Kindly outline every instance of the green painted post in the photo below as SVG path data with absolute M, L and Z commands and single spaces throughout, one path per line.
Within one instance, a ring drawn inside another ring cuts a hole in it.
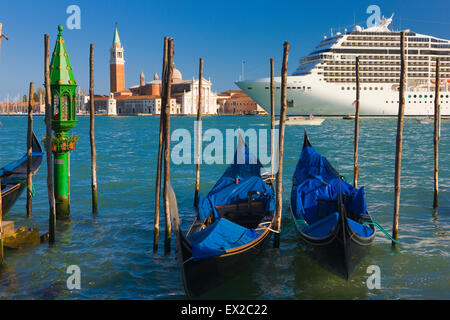
M 50 65 L 50 79 L 52 99 L 52 128 L 55 133 L 52 142 L 52 147 L 54 158 L 54 188 L 56 212 L 56 218 L 60 220 L 70 219 L 70 175 L 69 152 L 75 149 L 75 144 L 78 137 L 70 137 L 67 132 L 74 128 L 77 122 L 76 115 L 76 90 L 77 86 L 70 63 L 64 40 L 62 34 L 63 27 L 59 24 L 58 28 L 59 34 L 58 34 L 55 47 Z

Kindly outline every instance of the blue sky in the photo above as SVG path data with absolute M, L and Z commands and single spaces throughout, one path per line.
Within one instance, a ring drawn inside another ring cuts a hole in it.
M 450 2 L 446 0 L 334 1 L 251 1 L 216 1 L 212 0 L 180 1 L 142 1 L 92 0 L 88 1 L 62 0 L 33 1 L 29 0 L 0 0 L 0 20 L 3 24 L 3 32 L 9 37 L 9 41 L 2 40 L 0 56 L 0 101 L 5 101 L 8 93 L 11 97 L 27 93 L 30 80 L 39 86 L 43 84 L 43 38 L 45 33 L 50 33 L 50 46 L 52 51 L 55 42 L 58 24 L 64 24 L 64 36 L 75 76 L 79 84 L 87 91 L 89 78 L 89 44 L 95 43 L 95 93 L 107 93 L 109 89 L 109 50 L 113 39 L 114 23 L 118 21 L 120 38 L 124 47 L 126 60 L 125 79 L 127 88 L 138 83 L 141 70 L 149 81 L 156 70 L 160 75 L 163 37 L 167 35 L 173 37 L 175 42 L 175 65 L 187 80 L 198 74 L 198 57 L 205 59 L 204 72 L 206 78 L 211 78 L 214 90 L 218 92 L 238 88 L 233 84 L 240 77 L 242 61 L 245 60 L 245 78 L 255 78 L 267 76 L 269 72 L 269 58 L 274 57 L 277 75 L 280 71 L 283 41 L 290 41 L 289 73 L 295 70 L 299 58 L 308 54 L 325 35 L 329 36 L 331 27 L 336 32 L 339 28 L 350 27 L 355 21 L 365 27 L 368 16 L 366 10 L 369 5 L 379 5 L 382 15 L 389 16 L 394 13 L 394 29 L 408 28 L 419 33 L 450 39 Z M 67 7 L 74 4 L 81 8 L 81 30 L 70 30 L 66 29 Z

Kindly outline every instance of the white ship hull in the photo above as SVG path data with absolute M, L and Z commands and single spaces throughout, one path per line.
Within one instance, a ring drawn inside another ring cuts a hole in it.
M 307 115 L 311 114 L 319 116 L 344 116 L 355 112 L 354 103 L 356 95 L 353 84 L 328 83 L 313 75 L 305 76 L 288 76 L 287 86 L 288 115 Z M 361 85 L 360 100 L 360 116 L 397 116 L 399 103 L 399 92 L 392 89 L 392 85 L 383 83 L 365 83 Z M 405 116 L 434 115 L 434 98 L 429 98 L 435 93 L 424 88 L 419 91 L 405 91 Z M 236 82 L 236 85 L 270 113 L 270 89 L 270 78 L 258 79 L 260 80 Z M 443 92 L 441 100 L 441 115 L 450 115 L 449 92 Z M 275 111 L 278 116 L 280 109 L 280 89 L 275 89 Z M 276 77 L 274 88 L 281 87 L 281 77 Z

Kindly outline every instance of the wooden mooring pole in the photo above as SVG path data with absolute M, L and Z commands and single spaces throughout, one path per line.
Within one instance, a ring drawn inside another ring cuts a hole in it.
M 55 243 L 56 218 L 55 199 L 54 195 L 53 180 L 52 144 L 51 106 L 50 70 L 49 63 L 49 35 L 45 33 L 44 38 L 44 51 L 45 87 L 45 113 L 46 135 L 45 144 L 47 164 L 47 183 L 49 206 L 49 243 Z
M 360 101 L 360 87 L 359 66 L 360 62 L 359 61 L 359 57 L 356 57 L 355 64 L 356 85 L 356 89 L 355 112 L 355 122 L 354 145 L 354 187 L 357 188 L 358 182 L 359 171 L 358 158 L 358 151 L 359 129 L 359 123 Z
M 279 127 L 279 138 L 278 161 L 278 169 L 276 181 L 276 224 L 274 229 L 278 232 L 275 236 L 274 243 L 274 247 L 277 248 L 279 247 L 280 239 L 281 223 L 282 215 L 282 189 L 283 161 L 284 145 L 285 123 L 287 104 L 286 92 L 287 88 L 287 73 L 289 50 L 289 42 L 285 42 L 284 46 L 282 67 L 281 74 L 282 72 L 281 81 L 281 105 Z
M 400 183 L 401 173 L 402 149 L 403 131 L 404 108 L 405 104 L 405 86 L 406 80 L 405 51 L 405 31 L 402 31 L 400 37 L 400 48 L 401 52 L 400 69 L 400 76 L 399 99 L 398 119 L 397 126 L 396 148 L 395 167 L 395 178 L 394 182 L 395 186 L 394 207 L 393 218 L 393 227 L 392 238 L 396 241 L 398 240 L 398 224 L 400 201 L 400 193 L 401 187 Z M 392 242 L 392 246 L 395 247 L 398 245 L 393 240 Z
M 90 102 L 90 134 L 91 156 L 91 177 L 92 199 L 92 211 L 94 215 L 98 213 L 98 204 L 97 181 L 97 170 L 96 157 L 95 134 L 95 112 L 94 89 L 94 44 L 90 44 L 90 84 L 89 88 Z
M 28 111 L 28 116 L 27 139 L 27 200 L 26 205 L 27 217 L 29 220 L 32 216 L 32 196 L 33 196 L 32 192 L 33 188 L 32 181 L 32 151 L 33 129 L 33 107 L 34 97 L 33 99 L 34 91 L 34 84 L 35 83 L 31 82 L 29 88 Z
M 434 111 L 434 192 L 433 207 L 435 210 L 438 206 L 438 183 L 439 163 L 438 146 L 440 138 L 440 106 L 439 102 L 440 72 L 440 59 L 439 56 L 436 60 L 436 67 L 435 88 Z
M 163 196 L 164 202 L 165 224 L 165 254 L 170 254 L 171 229 L 170 206 L 169 194 L 170 176 L 170 133 L 171 93 L 171 87 L 174 64 L 173 60 L 174 50 L 174 42 L 173 38 L 169 38 L 168 47 L 168 51 L 167 74 L 166 79 L 164 105 L 161 106 L 165 108 L 164 133 L 164 171 L 164 183 Z
M 274 177 L 275 155 L 275 119 L 274 98 L 274 60 L 272 57 L 270 60 L 270 94 L 271 116 L 270 122 L 271 136 L 271 177 L 273 183 Z
M 156 179 L 155 196 L 155 211 L 154 224 L 153 251 L 157 252 L 158 247 L 159 233 L 159 214 L 160 208 L 161 186 L 161 182 L 162 160 L 164 145 L 164 131 L 165 111 L 164 104 L 161 104 L 160 115 L 159 142 L 158 150 L 157 167 Z M 168 37 L 164 37 L 163 60 L 162 74 L 161 85 L 161 91 L 162 103 L 164 99 L 165 82 L 167 68 L 168 50 Z
M 202 136 L 201 138 L 202 118 L 201 120 L 202 114 L 202 89 L 203 67 L 203 58 L 200 58 L 199 65 L 199 97 L 198 106 L 197 119 L 196 136 L 197 139 L 196 144 L 196 180 L 195 189 L 194 202 L 194 206 L 197 207 L 198 203 L 199 192 L 200 176 L 201 149 L 201 142 Z

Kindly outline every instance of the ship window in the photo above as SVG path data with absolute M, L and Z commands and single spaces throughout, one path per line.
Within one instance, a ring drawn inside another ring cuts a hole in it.
M 441 98 L 443 98 L 443 95 L 440 95 Z
M 347 90 L 350 90 L 350 87 L 347 87 Z
M 341 90 L 345 90 L 345 87 L 341 87 Z
M 422 95 L 419 95 L 419 98 L 422 98 Z
M 253 87 L 248 87 L 249 90 L 253 89 L 251 88 Z
M 411 95 L 408 95 L 408 98 L 411 98 Z
M 414 98 L 418 97 L 416 96 L 418 95 L 414 95 Z
M 265 89 L 269 89 L 269 87 L 265 87 Z

